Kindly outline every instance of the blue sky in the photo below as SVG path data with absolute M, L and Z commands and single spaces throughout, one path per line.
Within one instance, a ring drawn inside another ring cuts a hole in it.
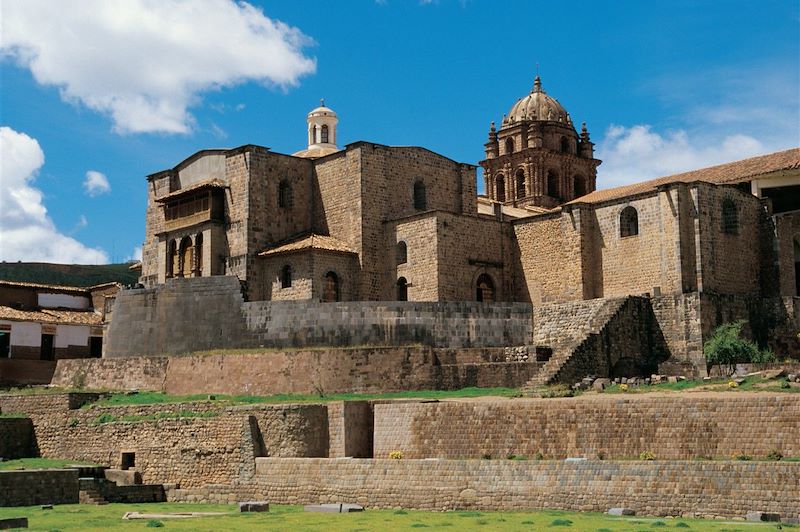
M 496 2 L 485 0 L 307 2 L 303 1 L 238 3 L 227 0 L 158 0 L 2 0 L 0 124 L 3 152 L 0 180 L 0 259 L 94 263 L 134 258 L 143 240 L 147 174 L 171 167 L 199 149 L 256 143 L 287 154 L 305 148 L 305 114 L 322 99 L 340 115 L 339 145 L 363 139 L 385 144 L 423 146 L 457 160 L 474 164 L 481 159 L 490 121 L 496 121 L 530 90 L 538 63 L 545 90 L 566 106 L 576 124 L 586 121 L 600 159 L 598 186 L 603 188 L 800 145 L 800 12 L 797 1 L 723 1 Z

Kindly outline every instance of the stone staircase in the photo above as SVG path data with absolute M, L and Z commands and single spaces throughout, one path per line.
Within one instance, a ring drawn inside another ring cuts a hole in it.
M 89 486 L 83 481 L 79 493 L 79 502 L 82 504 L 104 505 L 108 503 L 101 494 L 98 488 L 94 485 Z
M 544 364 L 540 371 L 522 387 L 523 394 L 530 394 L 537 387 L 557 382 L 562 371 L 576 352 L 594 337 L 602 334 L 604 330 L 620 312 L 631 297 L 589 300 L 543 306 L 539 323 L 534 317 L 534 348 L 550 348 L 553 354 Z

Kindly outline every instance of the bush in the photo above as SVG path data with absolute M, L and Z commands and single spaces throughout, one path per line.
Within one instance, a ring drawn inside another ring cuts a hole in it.
M 749 455 L 745 454 L 741 453 L 743 454 L 738 454 L 733 457 L 735 460 L 740 461 L 752 461 L 753 457 Z
M 744 321 L 737 322 L 720 325 L 714 332 L 712 336 L 704 345 L 703 350 L 707 363 L 713 365 L 727 366 L 729 375 L 734 373 L 736 363 L 763 363 L 774 359 L 774 355 L 768 350 L 761 351 L 754 343 L 740 337 Z
M 644 460 L 651 461 L 655 460 L 655 456 L 653 452 L 648 450 L 647 450 L 640 453 L 639 458 L 640 460 Z
M 402 459 L 404 456 L 403 452 L 399 450 L 394 450 L 389 453 L 389 458 L 392 459 Z
M 164 523 L 161 521 L 153 519 L 147 521 L 146 526 L 146 527 L 151 528 L 157 528 L 164 527 Z
M 783 455 L 782 454 L 779 450 L 775 449 L 773 449 L 766 455 L 766 459 L 770 461 L 779 461 L 783 459 Z

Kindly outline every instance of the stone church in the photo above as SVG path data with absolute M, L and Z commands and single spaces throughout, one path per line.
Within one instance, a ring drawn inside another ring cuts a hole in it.
M 152 288 L 174 277 L 237 276 L 249 300 L 374 301 L 510 301 L 537 304 L 644 294 L 671 295 L 690 293 L 741 294 L 759 297 L 800 295 L 800 148 L 605 190 L 596 190 L 597 159 L 585 123 L 578 132 L 567 110 L 544 90 L 538 75 L 529 94 L 516 101 L 497 127 L 491 123 L 482 166 L 486 195 L 477 195 L 476 166 L 455 161 L 421 147 L 394 147 L 361 141 L 337 147 L 337 114 L 323 104 L 308 114 L 308 148 L 287 156 L 257 145 L 199 151 L 172 168 L 148 176 L 148 201 L 141 281 Z

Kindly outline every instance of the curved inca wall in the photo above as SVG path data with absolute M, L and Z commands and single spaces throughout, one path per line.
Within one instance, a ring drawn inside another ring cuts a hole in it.
M 104 357 L 120 357 L 182 354 L 206 350 L 248 348 L 300 348 L 314 346 L 342 347 L 424 345 L 434 347 L 486 347 L 528 344 L 532 334 L 532 307 L 525 303 L 429 302 L 378 302 L 370 301 L 327 303 L 312 301 L 243 301 L 239 280 L 229 275 L 203 278 L 169 279 L 166 284 L 150 289 L 124 290 L 117 295 L 112 321 L 108 328 Z

